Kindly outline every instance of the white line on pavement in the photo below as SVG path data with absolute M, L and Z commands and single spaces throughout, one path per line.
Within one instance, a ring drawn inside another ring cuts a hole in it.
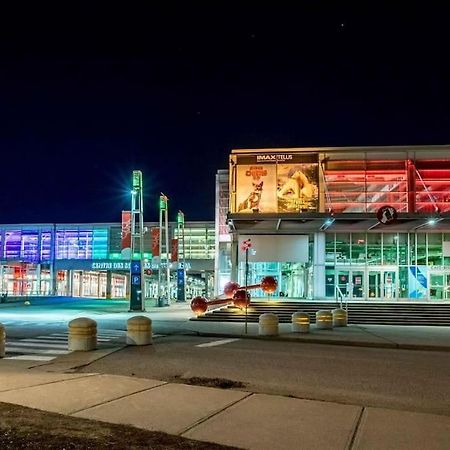
M 198 347 L 210 347 L 222 345 L 226 344 L 240 340 L 239 338 L 232 338 L 230 339 L 226 339 L 210 342 L 197 345 L 195 346 Z
M 42 354 L 48 354 L 59 355 L 71 353 L 70 352 L 69 350 L 46 349 L 27 348 L 11 346 L 6 346 L 6 352 L 9 353 L 22 353 L 26 351 L 27 353 Z
M 27 339 L 23 339 L 25 340 L 15 341 L 8 341 L 7 343 L 7 347 L 9 343 L 10 344 L 17 346 L 17 345 L 25 347 L 46 347 L 53 348 L 51 347 L 58 348 L 65 348 L 67 347 L 67 343 L 56 342 L 52 343 L 48 342 L 44 342 L 39 340 Z
M 3 359 L 7 359 L 18 360 L 37 361 L 50 361 L 56 358 L 55 356 L 32 355 L 20 355 L 18 356 L 7 357 Z

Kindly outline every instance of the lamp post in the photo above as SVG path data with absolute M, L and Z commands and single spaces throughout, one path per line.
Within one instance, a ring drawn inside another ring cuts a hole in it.
M 130 266 L 130 311 L 145 311 L 144 294 L 143 286 L 144 278 L 143 256 L 144 250 L 144 232 L 143 209 L 143 189 L 142 172 L 138 170 L 134 170 L 132 178 L 131 207 L 131 243 Z M 137 251 L 140 253 L 136 256 Z
M 158 306 L 168 306 L 170 297 L 170 277 L 169 254 L 169 245 L 168 222 L 168 197 L 162 193 L 161 193 L 159 201 L 159 232 L 160 236 L 159 243 L 159 256 L 158 281 Z M 166 268 L 166 278 L 165 282 L 166 286 L 166 298 L 162 299 L 162 272 L 163 250 L 163 241 L 165 246 L 164 252 Z
M 186 266 L 185 263 L 185 243 L 184 226 L 185 222 L 184 213 L 180 210 L 177 215 L 177 233 L 178 243 L 177 266 L 177 302 L 185 302 L 186 295 L 185 292 Z

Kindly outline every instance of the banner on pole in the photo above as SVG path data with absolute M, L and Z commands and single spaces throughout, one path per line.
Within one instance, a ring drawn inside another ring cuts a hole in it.
M 172 239 L 171 246 L 171 262 L 177 262 L 178 260 L 178 239 Z
M 160 255 L 159 251 L 160 241 L 160 229 L 158 228 L 153 228 L 151 229 L 152 247 L 152 253 L 153 257 L 159 257 Z
M 122 250 L 127 248 L 131 248 L 131 211 L 122 211 L 121 237 L 121 246 Z

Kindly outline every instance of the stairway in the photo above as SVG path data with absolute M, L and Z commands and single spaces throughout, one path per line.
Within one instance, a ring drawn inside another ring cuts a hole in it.
M 348 302 L 348 320 L 350 324 L 410 325 L 445 326 L 450 326 L 450 303 L 402 303 Z M 325 301 L 306 301 L 288 302 L 284 301 L 252 302 L 247 311 L 248 322 L 258 322 L 259 315 L 270 312 L 278 315 L 280 323 L 290 323 L 292 313 L 300 311 L 310 313 L 311 323 L 315 323 L 315 313 L 322 308 L 330 310 L 338 307 L 335 302 Z M 198 317 L 191 318 L 190 320 L 199 321 L 228 322 L 245 322 L 245 311 L 233 306 L 228 306 L 208 312 Z

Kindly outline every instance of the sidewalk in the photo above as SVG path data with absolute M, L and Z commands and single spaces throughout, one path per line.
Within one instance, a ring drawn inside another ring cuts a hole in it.
M 0 402 L 12 403 L 48 411 L 112 423 L 129 424 L 140 428 L 249 449 L 293 449 L 297 448 L 314 449 L 447 449 L 450 441 L 450 417 L 444 416 L 278 396 L 235 390 L 227 390 L 115 375 L 51 373 L 35 370 L 27 371 L 22 367 L 2 361 L 2 369 L 0 373 Z

